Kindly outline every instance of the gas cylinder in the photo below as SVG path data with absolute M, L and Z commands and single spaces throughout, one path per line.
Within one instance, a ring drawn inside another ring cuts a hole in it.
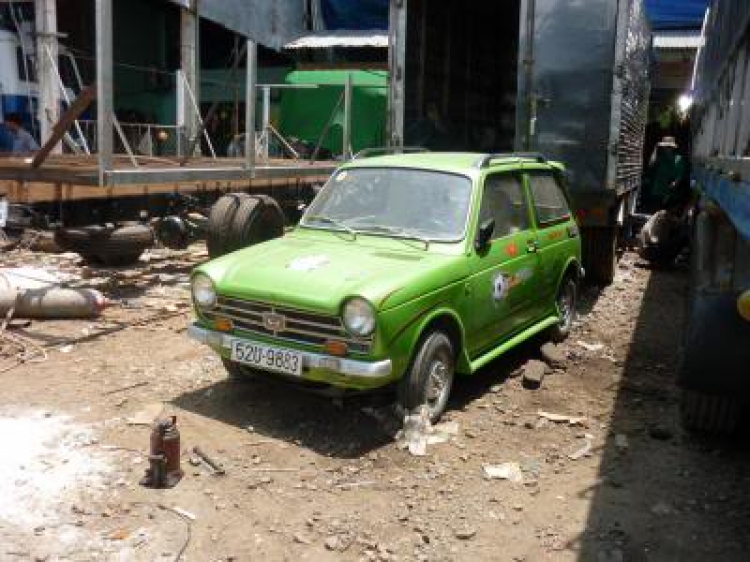
M 180 467 L 180 437 L 175 415 L 168 418 L 158 420 L 154 423 L 150 437 L 149 467 L 146 471 L 146 475 L 141 482 L 142 485 L 155 488 L 170 488 L 175 486 L 181 479 L 183 472 Z

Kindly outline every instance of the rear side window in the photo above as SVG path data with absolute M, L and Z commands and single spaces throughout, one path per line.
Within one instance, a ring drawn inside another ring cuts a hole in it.
M 570 209 L 564 194 L 558 182 L 551 174 L 538 173 L 529 175 L 529 180 L 531 192 L 533 198 L 536 215 L 540 225 L 544 225 L 569 219 L 571 215 Z
M 524 195 L 521 179 L 518 175 L 505 173 L 488 176 L 485 181 L 479 221 L 484 222 L 490 219 L 495 219 L 495 227 L 493 239 L 501 238 L 529 228 L 529 219 L 526 201 Z

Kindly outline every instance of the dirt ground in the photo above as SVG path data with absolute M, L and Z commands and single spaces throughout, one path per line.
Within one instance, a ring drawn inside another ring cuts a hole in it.
M 459 431 L 448 442 L 430 445 L 426 456 L 413 457 L 395 441 L 384 416 L 386 396 L 338 401 L 311 395 L 262 379 L 241 383 L 228 382 L 214 354 L 185 337 L 190 318 L 187 276 L 191 266 L 206 257 L 200 246 L 181 253 L 155 251 L 136 269 L 83 269 L 75 256 L 36 254 L 19 250 L 0 255 L 3 266 L 36 266 L 73 279 L 73 285 L 99 287 L 113 304 L 97 321 L 13 322 L 3 337 L 0 379 L 0 560 L 293 560 L 666 561 L 747 560 L 750 549 L 750 451 L 745 434 L 730 441 L 710 441 L 685 434 L 678 425 L 674 376 L 684 315 L 686 276 L 684 270 L 650 271 L 631 254 L 625 254 L 613 287 L 585 291 L 578 327 L 562 349 L 568 358 L 535 389 L 526 389 L 514 374 L 527 360 L 538 358 L 541 341 L 532 342 L 456 386 L 446 421 L 456 423 Z M 182 437 L 184 479 L 172 490 L 141 488 L 150 429 L 146 423 L 156 415 L 176 415 Z M 484 467 L 517 462 L 523 481 L 486 478 Z M 196 445 L 224 464 L 226 475 L 215 475 L 193 457 Z M 545 420 L 538 411 L 586 418 L 573 425 Z M 16 365 L 19 350 L 37 360 Z M 23 348 L 6 336 L 25 336 Z

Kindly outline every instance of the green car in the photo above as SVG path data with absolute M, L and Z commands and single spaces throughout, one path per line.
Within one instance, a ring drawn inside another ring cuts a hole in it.
M 231 378 L 243 378 L 259 370 L 320 387 L 361 390 L 397 385 L 400 404 L 408 411 L 426 405 L 434 422 L 445 410 L 455 375 L 470 375 L 521 342 L 545 330 L 557 341 L 567 336 L 573 324 L 579 281 L 582 277 L 580 236 L 564 187 L 563 167 L 538 155 L 502 154 L 409 153 L 356 159 L 337 170 L 306 211 L 298 226 L 285 236 L 220 257 L 195 269 L 191 281 L 197 320 L 189 329 L 190 336 L 219 352 Z

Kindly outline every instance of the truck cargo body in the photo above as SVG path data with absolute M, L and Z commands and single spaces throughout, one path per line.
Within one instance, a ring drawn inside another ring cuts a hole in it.
M 693 179 L 701 197 L 693 235 L 693 256 L 689 313 L 679 381 L 684 391 L 683 408 L 684 420 L 689 427 L 703 430 L 728 431 L 736 424 L 742 408 L 750 399 L 750 231 L 750 4 L 745 0 L 721 0 L 712 2 L 704 24 L 704 41 L 696 63 L 693 117 Z
M 642 0 L 588 0 L 582 3 L 565 0 L 517 0 L 506 2 L 440 2 L 436 0 L 391 0 L 391 54 L 390 139 L 392 144 L 419 145 L 438 150 L 501 151 L 537 151 L 568 166 L 573 201 L 586 238 L 588 270 L 603 281 L 610 281 L 614 270 L 616 232 L 629 215 L 641 177 L 642 151 L 649 92 L 648 74 L 650 35 Z

